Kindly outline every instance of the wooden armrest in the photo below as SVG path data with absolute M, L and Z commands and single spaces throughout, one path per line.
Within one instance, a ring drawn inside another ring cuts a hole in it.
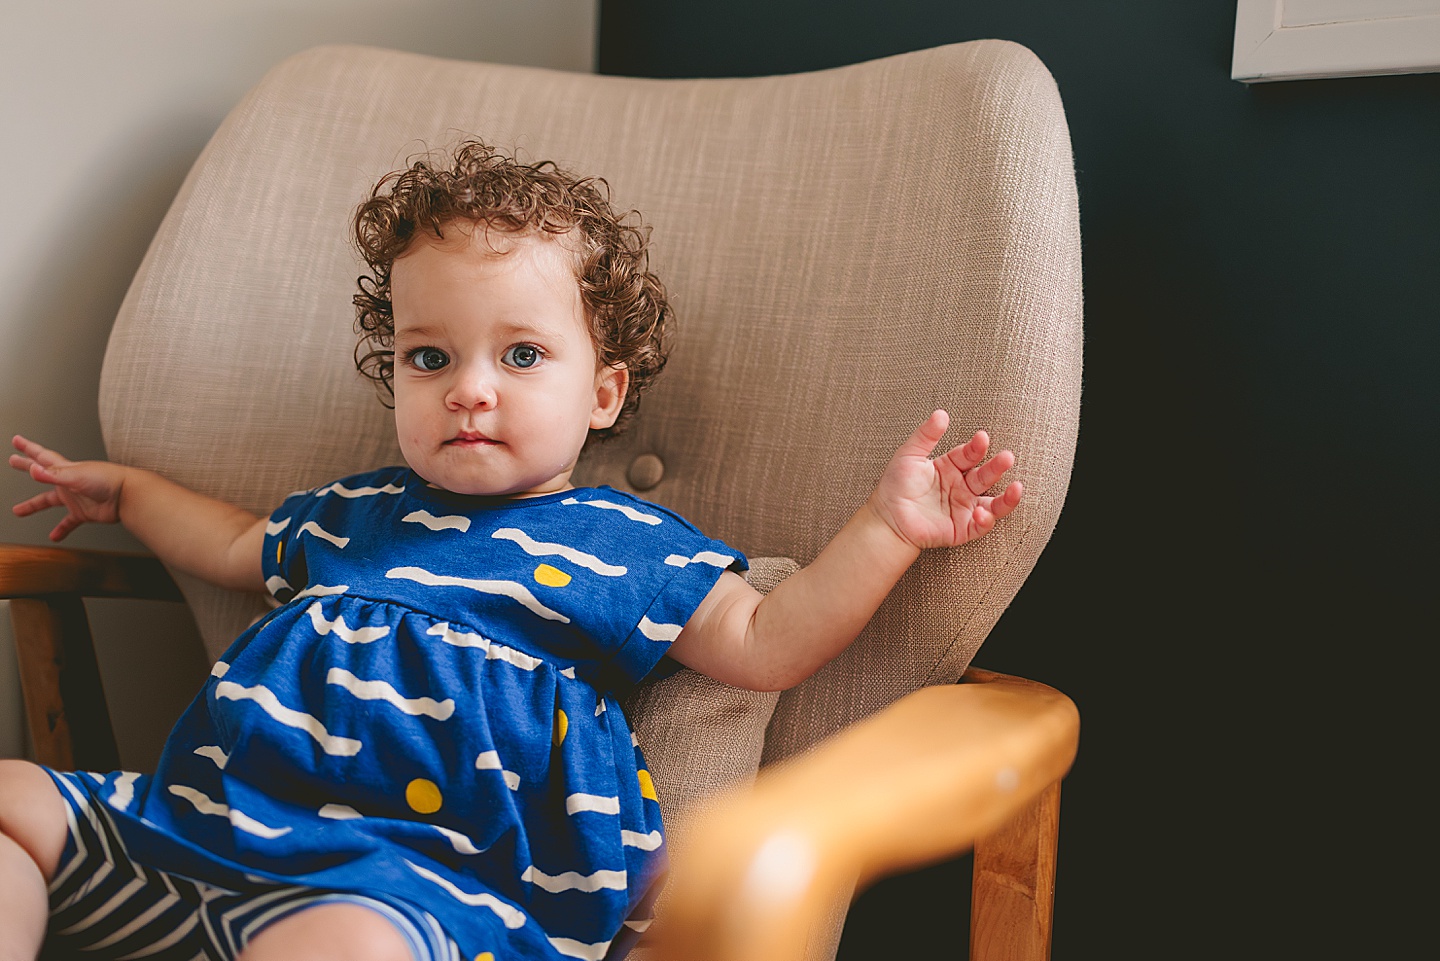
M 892 873 L 956 855 L 991 837 L 1015 833 L 1015 825 L 1034 815 L 1039 801 L 1058 806 L 1058 783 L 1072 764 L 1078 746 L 1078 712 L 1069 698 L 1046 685 L 973 669 L 960 684 L 924 688 L 835 736 L 807 754 L 764 771 L 752 789 L 731 792 L 708 802 L 696 821 L 706 825 L 676 853 L 666 905 L 648 940 L 663 958 L 714 961 L 795 961 L 803 956 L 806 933 L 835 897 L 857 880 L 862 885 Z M 1048 953 L 1048 920 L 1043 951 Z
M 180 591 L 162 564 L 153 557 L 141 554 L 8 544 L 0 544 L 0 599 L 58 594 L 73 594 L 84 597 L 103 597 L 171 601 L 184 601 Z
M 184 601 L 176 584 L 158 559 L 140 554 L 7 544 L 0 544 L 0 600 L 8 600 L 26 714 L 36 760 L 59 770 L 84 769 L 106 771 L 118 767 L 118 755 L 83 600 L 87 597 L 171 601 Z

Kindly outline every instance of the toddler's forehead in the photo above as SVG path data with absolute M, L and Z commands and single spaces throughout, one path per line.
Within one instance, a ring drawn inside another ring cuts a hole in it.
M 430 229 L 422 229 L 405 253 L 414 249 L 415 243 L 427 243 L 440 249 L 473 250 L 503 258 L 520 250 L 543 250 L 561 252 L 573 260 L 577 273 L 585 245 L 583 236 L 578 228 L 557 232 L 529 226 L 516 229 L 499 222 L 456 219 L 441 224 L 438 238 Z
M 573 283 L 578 294 L 583 271 L 583 240 L 577 228 L 561 234 L 535 228 L 511 229 L 503 224 L 457 219 L 440 224 L 438 237 L 432 228 L 423 228 L 395 259 L 396 264 L 426 247 L 447 254 L 456 254 L 469 257 L 478 256 L 498 263 L 517 258 L 540 262 L 551 259 L 562 268 L 567 288 Z

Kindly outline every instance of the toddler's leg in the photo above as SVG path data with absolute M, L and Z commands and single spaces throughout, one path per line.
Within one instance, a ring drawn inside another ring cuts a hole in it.
M 251 940 L 238 961 L 415 961 L 408 942 L 391 922 L 374 910 L 357 904 L 339 903 L 323 903 L 288 916 L 265 928 Z
M 17 760 L 0 760 L 0 892 L 0 958 L 4 961 L 32 961 L 38 954 L 45 935 L 49 912 L 47 888 L 62 853 L 68 833 L 64 802 L 49 775 L 37 765 Z

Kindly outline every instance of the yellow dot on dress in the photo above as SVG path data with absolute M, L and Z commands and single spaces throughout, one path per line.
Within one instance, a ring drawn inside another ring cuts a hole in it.
M 557 710 L 555 718 L 554 729 L 554 742 L 557 746 L 563 743 L 568 731 L 568 717 L 563 710 Z
M 486 951 L 476 955 L 474 961 L 494 961 L 494 953 Z
M 542 585 L 557 588 L 566 586 L 572 579 L 570 575 L 548 564 L 541 564 L 535 570 L 533 575 L 535 580 Z
M 443 801 L 440 790 L 435 783 L 427 779 L 418 778 L 413 780 L 407 785 L 405 794 L 407 802 L 412 809 L 421 814 L 433 814 L 441 808 Z
M 637 773 L 642 797 L 659 802 L 653 781 L 649 771 L 641 768 Z

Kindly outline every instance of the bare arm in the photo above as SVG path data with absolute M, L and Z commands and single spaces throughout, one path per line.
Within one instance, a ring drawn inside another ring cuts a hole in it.
M 801 682 L 848 646 L 863 629 L 893 587 L 923 549 L 963 544 L 984 535 L 1018 504 L 1023 490 L 1017 481 L 993 498 L 986 494 L 1014 464 L 1014 455 L 1005 450 L 986 460 L 989 438 L 980 431 L 968 442 L 933 460 L 928 458 L 948 424 L 948 415 L 936 410 L 896 452 L 873 493 L 810 565 L 785 580 L 764 598 L 737 575 L 726 572 L 689 621 L 669 652 L 679 662 L 728 684 L 759 690 L 780 690 Z
M 67 512 L 50 533 L 50 539 L 60 541 L 85 522 L 121 523 L 163 562 L 221 587 L 258 592 L 264 588 L 261 564 L 265 521 L 239 508 L 192 491 L 153 472 L 102 461 L 73 462 L 33 441 L 17 435 L 12 441 L 19 453 L 10 455 L 9 464 L 52 488 L 13 507 L 17 516 L 27 516 L 52 507 L 64 507 Z

